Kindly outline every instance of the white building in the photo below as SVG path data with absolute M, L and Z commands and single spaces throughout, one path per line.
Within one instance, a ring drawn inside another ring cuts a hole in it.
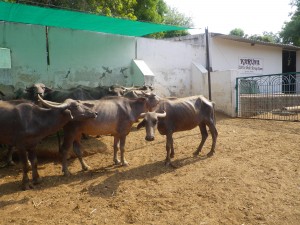
M 211 84 L 211 92 L 212 100 L 216 102 L 217 109 L 231 116 L 236 116 L 236 78 L 241 77 L 245 77 L 285 73 L 288 72 L 295 72 L 300 71 L 300 47 L 288 45 L 257 41 L 252 40 L 232 35 L 227 35 L 215 33 L 209 33 L 208 38 Z M 200 85 L 193 89 L 193 94 L 203 94 L 208 97 L 208 75 L 206 70 L 203 71 L 203 68 L 207 68 L 207 51 L 205 34 L 174 38 L 170 40 L 192 44 L 192 46 L 199 46 L 200 58 L 195 64 L 196 68 L 192 66 L 191 73 L 191 83 Z

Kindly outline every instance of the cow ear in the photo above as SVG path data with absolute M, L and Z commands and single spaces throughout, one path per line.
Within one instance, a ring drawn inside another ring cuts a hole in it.
M 25 91 L 28 93 L 33 93 L 34 89 L 34 87 L 26 87 Z
M 146 122 L 144 118 L 143 121 L 138 124 L 137 127 L 138 130 L 143 127 L 145 127 Z
M 47 93 L 54 91 L 50 88 L 46 86 L 45 85 L 44 92 Z
M 74 118 L 70 110 L 68 109 L 64 110 L 64 112 L 70 116 L 71 120 L 75 119 Z

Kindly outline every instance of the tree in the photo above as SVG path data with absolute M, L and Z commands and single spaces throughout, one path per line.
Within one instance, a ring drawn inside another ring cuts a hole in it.
M 294 44 L 292 45 L 300 46 L 300 0 L 293 0 L 291 3 L 292 6 L 296 7 L 296 9 L 294 13 L 293 12 L 291 18 L 290 22 L 286 22 L 280 33 L 280 37 L 282 38 L 282 42 L 288 44 Z
M 167 7 L 165 2 L 162 0 L 138 0 L 136 5 L 134 7 L 134 11 L 136 16 L 138 20 L 143 21 L 145 21 L 157 23 L 162 23 L 164 15 L 167 11 Z
M 275 34 L 272 32 L 268 32 L 264 31 L 263 34 L 264 35 L 256 35 L 258 34 L 252 35 L 244 34 L 244 31 L 240 28 L 236 28 L 230 31 L 230 35 L 234 35 L 245 38 L 256 41 L 261 41 L 275 43 L 280 43 L 281 40 L 280 39 L 279 34 Z
M 191 27 L 193 26 L 192 19 L 191 17 L 187 17 L 183 14 L 181 13 L 175 8 L 168 7 L 168 10 L 164 17 L 164 21 L 162 21 L 166 24 L 179 26 L 186 27 Z M 172 37 L 188 35 L 189 34 L 188 31 L 184 30 L 180 30 L 182 31 L 172 31 L 164 32 L 164 37 L 168 37 L 166 38 Z
M 240 28 L 236 28 L 230 31 L 230 35 L 235 35 L 240 37 L 244 37 L 244 35 L 245 35 L 243 30 Z
M 245 37 L 252 40 L 259 41 L 275 43 L 280 43 L 281 41 L 279 35 L 280 34 L 275 34 L 272 32 L 265 32 L 267 31 L 263 32 L 263 35 L 250 35 L 252 36 L 245 35 Z
M 15 0 L 5 0 L 11 2 L 19 2 L 24 4 L 37 5 L 44 7 L 59 8 L 75 10 L 86 12 L 95 13 L 107 16 L 111 16 L 130 19 L 135 21 L 137 18 L 134 12 L 134 7 L 137 3 L 137 0 L 112 0 L 108 1 L 104 0 L 32 0 L 28 1 L 24 0 L 25 1 L 19 0 L 21 1 Z

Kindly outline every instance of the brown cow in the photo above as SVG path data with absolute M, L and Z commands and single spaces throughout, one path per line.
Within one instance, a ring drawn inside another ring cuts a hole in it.
M 0 102 L 0 127 L 4 128 L 6 129 L 0 129 L 0 143 L 6 144 L 11 146 L 15 146 L 18 149 L 23 166 L 23 172 L 22 187 L 24 190 L 34 187 L 30 184 L 28 175 L 27 152 L 32 168 L 32 175 L 33 183 L 36 184 L 40 182 L 40 178 L 37 169 L 37 162 L 35 148 L 40 141 L 47 136 L 59 130 L 67 123 L 72 120 L 83 120 L 96 117 L 97 113 L 86 106 L 76 101 L 70 99 L 61 104 L 44 101 L 38 96 L 40 100 L 48 109 L 42 108 L 32 103 L 23 103 L 15 105 L 4 101 Z
M 79 159 L 83 170 L 87 170 L 89 168 L 82 158 L 82 153 L 80 149 L 81 134 L 83 133 L 93 135 L 110 135 L 114 136 L 114 153 L 113 160 L 115 164 L 128 165 L 124 155 L 125 153 L 125 143 L 126 137 L 129 133 L 133 124 L 138 121 L 139 115 L 150 110 L 156 106 L 159 100 L 157 96 L 153 94 L 145 98 L 130 99 L 123 97 L 108 97 L 98 100 L 82 101 L 88 104 L 92 103 L 95 106 L 91 109 L 98 113 L 98 117 L 92 120 L 79 122 L 70 122 L 64 126 L 64 141 L 61 148 L 62 158 L 62 170 L 65 176 L 70 174 L 67 165 L 67 160 L 68 150 L 72 146 L 75 153 Z M 118 159 L 117 155 L 118 149 L 118 145 L 120 145 L 121 159 L 121 163 Z
M 190 96 L 192 97 L 163 99 L 159 103 L 155 112 L 147 112 L 140 115 L 144 118 L 142 122 L 138 124 L 138 129 L 144 126 L 146 127 L 146 141 L 154 141 L 154 131 L 156 127 L 161 135 L 166 135 L 166 149 L 167 153 L 166 158 L 166 165 L 171 165 L 171 160 L 174 156 L 173 137 L 172 136 L 174 132 L 189 130 L 199 126 L 202 135 L 202 139 L 197 149 L 193 154 L 198 156 L 208 136 L 206 126 L 208 126 L 213 140 L 211 150 L 208 154 L 208 156 L 212 156 L 215 151 L 215 147 L 218 134 L 215 124 L 215 119 L 214 104 L 202 96 Z

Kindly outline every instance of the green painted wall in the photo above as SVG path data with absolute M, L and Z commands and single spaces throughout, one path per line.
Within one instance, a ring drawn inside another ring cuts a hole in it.
M 0 47 L 7 48 L 11 49 L 11 63 L 12 68 L 9 70 L 0 70 L 0 84 L 12 84 L 18 86 L 18 87 L 27 85 L 40 80 L 48 81 L 47 73 L 46 56 L 46 52 L 45 29 L 44 27 L 0 22 Z
M 135 57 L 135 38 L 91 32 L 65 29 L 51 28 L 48 29 L 49 60 L 47 60 L 47 47 L 46 28 L 41 26 L 0 22 L 0 48 L 11 48 L 12 68 L 9 70 L 0 69 L 0 84 L 12 84 L 17 87 L 24 87 L 36 82 L 42 82 L 53 87 L 59 87 L 68 88 L 79 84 L 91 86 L 116 84 L 125 85 L 132 85 L 134 75 L 131 66 L 132 61 Z
M 63 30 L 55 28 L 50 28 L 49 31 L 50 67 L 53 75 L 55 84 L 62 84 L 66 85 L 81 84 L 90 86 L 118 84 L 123 85 L 132 84 L 131 63 L 132 59 L 135 58 L 135 38 L 97 33 L 84 31 L 67 30 Z

